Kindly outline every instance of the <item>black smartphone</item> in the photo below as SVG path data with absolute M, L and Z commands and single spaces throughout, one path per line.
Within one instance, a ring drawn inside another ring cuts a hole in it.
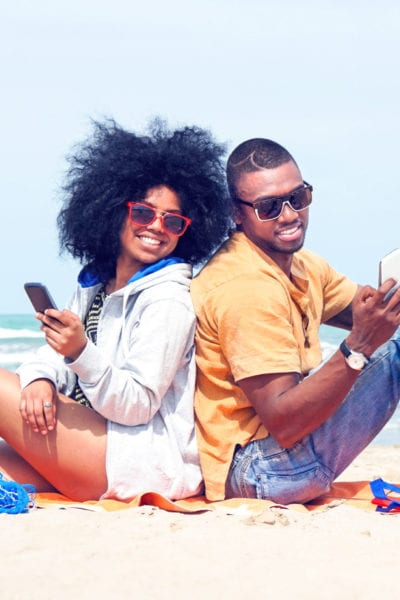
M 57 308 L 57 307 L 50 293 L 45 285 L 41 283 L 37 282 L 28 282 L 24 284 L 24 288 L 36 312 L 44 313 L 47 308 Z

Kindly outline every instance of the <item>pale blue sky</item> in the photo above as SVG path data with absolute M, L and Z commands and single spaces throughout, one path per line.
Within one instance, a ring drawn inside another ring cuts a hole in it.
M 80 265 L 70 259 L 59 259 L 55 220 L 60 205 L 59 188 L 65 166 L 64 157 L 90 130 L 90 118 L 112 117 L 126 128 L 141 129 L 155 114 L 167 119 L 170 125 L 196 124 L 210 128 L 218 140 L 227 142 L 229 150 L 242 141 L 253 136 L 269 137 L 285 145 L 297 160 L 305 179 L 313 184 L 315 190 L 306 245 L 359 282 L 376 284 L 379 257 L 400 245 L 399 173 L 400 143 L 400 4 L 395 0 L 365 1 L 283 0 L 158 0 L 154 1 L 114 0 L 0 1 L 1 119 L 1 196 L 0 243 L 2 292 L 0 298 L 0 313 L 31 312 L 23 290 L 24 280 L 44 281 L 61 307 L 72 292 Z

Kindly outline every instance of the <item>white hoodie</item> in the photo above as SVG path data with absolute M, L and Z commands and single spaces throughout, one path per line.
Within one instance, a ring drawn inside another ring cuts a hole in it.
M 197 494 L 201 488 L 201 475 L 194 429 L 193 399 L 195 379 L 194 343 L 195 317 L 189 293 L 191 266 L 185 263 L 174 264 L 174 260 L 167 259 L 159 266 L 147 268 L 140 277 L 134 276 L 126 286 L 106 297 L 99 319 L 96 346 L 90 340 L 77 360 L 68 362 L 46 345 L 38 350 L 36 357 L 18 369 L 22 388 L 37 378 L 45 377 L 51 380 L 59 391 L 67 395 L 73 392 L 77 376 L 81 388 L 95 410 L 107 419 L 107 449 L 106 464 L 108 487 L 103 497 L 129 500 L 141 492 L 154 491 L 173 499 L 179 499 Z M 80 277 L 80 283 L 69 307 L 83 320 L 101 285 L 89 277 Z

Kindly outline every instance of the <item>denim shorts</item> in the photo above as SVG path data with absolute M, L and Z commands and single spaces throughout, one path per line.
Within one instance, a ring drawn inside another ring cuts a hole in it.
M 314 452 L 311 439 L 307 437 L 288 449 L 281 448 L 273 438 L 269 437 L 251 442 L 244 447 L 237 446 L 226 483 L 226 497 L 242 497 L 266 499 L 283 504 L 307 502 L 321 495 L 329 490 L 333 477 L 318 460 Z
M 339 407 L 320 427 L 288 449 L 282 448 L 272 436 L 251 442 L 243 447 L 237 445 L 226 482 L 226 497 L 245 497 L 265 499 L 284 504 L 296 502 L 303 503 L 311 500 L 325 493 L 336 478 L 374 438 L 392 416 L 399 402 L 400 394 L 400 327 L 391 339 L 373 354 L 369 363 L 360 374 L 348 394 Z

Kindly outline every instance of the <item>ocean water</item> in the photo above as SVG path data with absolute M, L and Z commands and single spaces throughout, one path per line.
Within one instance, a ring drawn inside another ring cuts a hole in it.
M 39 328 L 40 323 L 31 315 L 22 315 L 17 314 L 13 315 L 0 315 L 0 366 L 13 372 L 22 362 L 30 357 L 40 345 L 44 344 L 44 337 Z
M 44 343 L 44 338 L 39 328 L 39 322 L 31 315 L 14 315 L 0 315 L 0 366 L 14 372 L 19 365 L 33 354 L 38 347 Z M 321 335 L 322 348 L 324 359 L 334 352 L 347 333 L 342 330 L 326 326 L 322 326 L 320 331 Z M 375 439 L 373 443 L 387 445 L 400 443 L 400 407 L 392 419 Z

